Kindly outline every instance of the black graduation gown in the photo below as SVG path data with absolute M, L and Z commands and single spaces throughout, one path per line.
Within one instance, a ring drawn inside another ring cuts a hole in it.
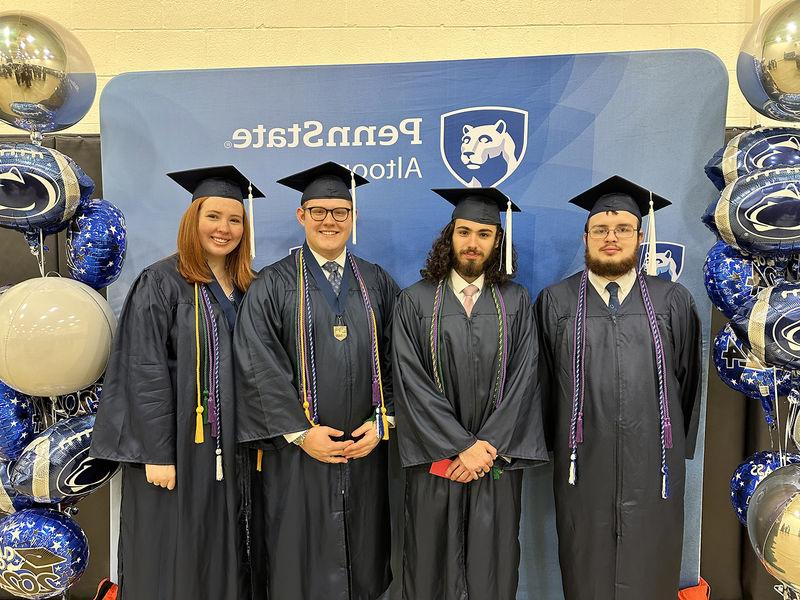
M 522 468 L 548 460 L 535 372 L 537 341 L 530 297 L 524 288 L 511 282 L 500 288 L 506 304 L 510 336 L 506 386 L 503 401 L 495 410 L 490 395 L 496 372 L 498 345 L 498 318 L 490 290 L 485 286 L 468 318 L 455 293 L 446 285 L 441 315 L 441 357 L 445 394 L 439 392 L 433 380 L 429 333 L 433 310 L 435 286 L 423 280 L 401 292 L 395 311 L 393 329 L 393 366 L 399 449 L 406 476 L 403 556 L 402 597 L 408 600 L 512 600 L 516 595 L 520 551 L 518 537 L 521 503 Z M 490 474 L 466 485 L 429 474 L 431 462 L 454 457 L 480 439 L 490 442 L 499 451 L 496 464 L 505 470 L 497 481 Z M 511 459 L 510 465 L 500 455 Z
M 224 481 L 216 481 L 215 444 L 209 424 L 205 426 L 205 443 L 195 445 L 196 369 L 194 288 L 177 271 L 175 255 L 147 267 L 134 282 L 122 309 L 104 382 L 103 399 L 99 407 L 90 450 L 91 456 L 123 462 L 119 554 L 120 600 L 243 600 L 248 594 L 238 531 L 240 515 L 239 475 L 236 460 L 231 321 L 235 319 L 235 309 L 216 282 L 209 285 L 219 334 L 220 356 L 219 367 Z M 176 465 L 176 488 L 171 491 L 147 483 L 144 464 Z
M 591 283 L 587 283 L 587 316 L 585 368 L 584 442 L 578 446 L 576 486 L 568 484 L 570 461 L 569 435 L 572 404 L 572 357 L 574 338 L 574 323 L 581 273 L 576 274 L 542 291 L 535 305 L 540 337 L 540 374 L 548 443 L 554 451 L 554 486 L 560 561 L 565 600 L 675 600 L 679 586 L 683 534 L 685 458 L 693 455 L 699 420 L 701 386 L 701 326 L 692 297 L 683 286 L 654 277 L 645 277 L 665 347 L 673 448 L 667 450 L 670 497 L 662 500 L 660 425 L 657 379 L 652 339 L 638 282 L 634 285 L 614 319 Z
M 390 586 L 390 532 L 386 443 L 381 443 L 366 457 L 343 464 L 327 464 L 311 458 L 300 447 L 286 442 L 283 435 L 309 428 L 298 394 L 295 315 L 297 295 L 296 252 L 262 270 L 250 287 L 239 314 L 234 340 L 237 375 L 237 439 L 264 449 L 262 471 L 254 473 L 251 530 L 254 599 L 281 600 L 375 600 Z M 347 262 L 338 299 L 348 336 L 341 342 L 333 337 L 333 326 L 337 323 L 336 312 L 327 299 L 334 300 L 331 285 L 306 245 L 304 256 L 311 276 L 308 282 L 313 309 L 319 423 L 345 432 L 344 440 L 374 414 L 371 396 L 370 342 L 366 314 L 357 280 Z M 391 374 L 387 357 L 392 308 L 398 289 L 391 277 L 377 265 L 355 258 L 368 290 L 377 323 L 387 414 L 393 414 Z

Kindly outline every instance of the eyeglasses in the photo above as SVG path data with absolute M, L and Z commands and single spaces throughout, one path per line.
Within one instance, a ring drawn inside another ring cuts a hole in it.
M 623 225 L 615 227 L 613 230 L 603 226 L 596 226 L 589 229 L 588 233 L 590 238 L 598 240 L 606 238 L 610 232 L 613 232 L 616 238 L 621 239 L 628 239 L 632 237 L 637 230 L 638 229 L 630 225 Z
M 314 207 L 307 207 L 303 209 L 308 211 L 312 219 L 316 221 L 324 221 L 329 213 L 330 213 L 333 219 L 338 222 L 345 222 L 349 217 L 352 209 L 349 208 L 339 207 L 332 209 L 328 209 L 316 206 Z

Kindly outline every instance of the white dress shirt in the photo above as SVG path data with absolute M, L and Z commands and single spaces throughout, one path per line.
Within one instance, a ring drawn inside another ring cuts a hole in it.
M 614 281 L 620 286 L 618 293 L 618 298 L 621 305 L 631 290 L 637 279 L 637 270 L 634 268 L 629 271 Z M 594 273 L 590 270 L 588 276 L 589 281 L 601 297 L 605 304 L 608 306 L 610 299 L 610 295 L 606 288 L 607 284 L 611 281 Z
M 473 306 L 476 304 L 484 286 L 485 275 L 483 273 L 477 278 L 471 284 L 463 279 L 453 268 L 450 273 L 449 284 L 451 288 L 463 306 L 465 301 L 466 297 L 463 291 L 468 285 L 475 285 L 479 290 L 472 296 L 473 300 Z

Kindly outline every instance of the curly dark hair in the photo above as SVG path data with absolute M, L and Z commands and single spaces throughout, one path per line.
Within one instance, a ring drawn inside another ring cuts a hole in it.
M 437 283 L 448 276 L 455 263 L 452 246 L 452 240 L 454 229 L 454 224 L 452 220 L 440 233 L 439 237 L 435 240 L 427 256 L 424 268 L 420 270 L 421 277 L 431 283 Z M 505 268 L 501 267 L 503 244 L 499 244 L 492 252 L 484 267 L 485 281 L 487 285 L 497 284 L 502 285 L 515 277 L 517 270 L 517 250 L 512 246 L 512 259 L 513 273 L 510 275 L 505 272 Z M 504 239 L 504 232 L 501 225 L 497 225 L 497 234 L 500 239 Z

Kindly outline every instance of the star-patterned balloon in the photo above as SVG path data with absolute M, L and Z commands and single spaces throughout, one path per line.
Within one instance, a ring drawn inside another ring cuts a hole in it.
M 726 317 L 731 318 L 740 310 L 747 310 L 755 301 L 756 294 L 765 287 L 784 281 L 787 277 L 790 258 L 781 256 L 751 256 L 741 253 L 720 239 L 709 251 L 704 266 L 704 282 L 708 295 L 712 302 Z M 796 260 L 791 264 L 796 267 Z
M 71 221 L 67 234 L 67 263 L 71 277 L 96 289 L 104 288 L 116 280 L 122 269 L 127 245 L 125 220 L 122 212 L 109 201 L 102 199 L 95 199 L 81 203 Z
M 777 452 L 759 451 L 750 456 L 746 461 L 740 464 L 734 472 L 731 479 L 730 492 L 731 503 L 738 519 L 743 525 L 747 525 L 747 509 L 753 493 L 760 482 L 768 475 L 781 466 L 780 456 Z M 786 452 L 786 464 L 800 463 L 800 455 Z
M 0 381 L 0 459 L 8 461 L 16 460 L 23 450 L 32 440 L 34 436 L 33 410 L 30 397 L 17 391 Z
M 777 378 L 777 395 L 782 396 L 788 395 L 792 388 L 794 372 L 776 368 L 774 377 L 773 369 L 766 366 L 740 341 L 729 322 L 716 336 L 713 347 L 713 362 L 721 379 L 726 385 L 748 397 L 760 400 L 767 424 L 772 429 L 775 425 L 774 405 L 773 400 L 775 393 L 774 386 Z
M 0 587 L 18 597 L 33 600 L 40 600 L 60 595 L 78 580 L 86 568 L 89 558 L 89 550 L 87 538 L 76 522 L 66 515 L 53 510 L 35 508 L 23 510 L 0 520 Z

